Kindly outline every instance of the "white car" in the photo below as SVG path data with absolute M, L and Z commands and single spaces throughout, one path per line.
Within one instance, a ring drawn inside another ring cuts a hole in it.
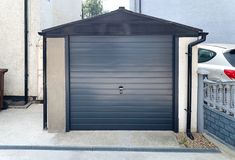
M 202 45 L 198 45 L 198 69 L 203 72 L 208 74 L 208 78 L 209 80 L 222 81 L 228 81 L 235 80 L 235 44 L 200 44 Z

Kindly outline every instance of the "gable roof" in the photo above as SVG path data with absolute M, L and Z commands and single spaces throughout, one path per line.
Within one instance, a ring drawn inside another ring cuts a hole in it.
M 194 36 L 198 36 L 199 33 L 203 32 L 203 30 L 189 26 L 169 21 L 158 18 L 137 13 L 127 10 L 122 7 L 114 11 L 104 14 L 90 18 L 69 23 L 43 30 L 40 34 L 44 36 L 55 36 L 78 35 L 163 35 Z

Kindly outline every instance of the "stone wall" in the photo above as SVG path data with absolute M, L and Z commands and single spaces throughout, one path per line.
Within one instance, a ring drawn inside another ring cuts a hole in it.
M 223 141 L 235 147 L 235 117 L 230 116 L 224 113 L 210 107 L 206 106 L 204 106 L 204 129 L 208 131 L 210 133 L 217 137 Z

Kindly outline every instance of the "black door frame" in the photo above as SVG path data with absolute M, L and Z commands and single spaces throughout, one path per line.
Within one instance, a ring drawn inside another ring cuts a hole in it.
M 178 63 L 179 57 L 179 51 L 178 53 L 179 45 L 179 37 L 177 36 L 172 35 L 173 41 L 172 39 L 173 47 L 172 46 L 173 53 L 172 51 L 173 57 L 173 61 L 172 66 L 173 72 L 173 86 L 172 90 L 173 94 L 173 101 L 172 105 L 173 109 L 172 108 L 173 114 L 172 112 L 173 116 L 172 122 L 174 132 L 178 132 L 179 125 L 178 122 L 179 122 L 178 115 L 178 79 L 179 71 L 178 67 L 179 61 Z M 66 99 L 66 128 L 65 126 L 66 132 L 70 131 L 70 88 L 70 37 L 69 35 L 63 38 L 65 38 L 65 73 Z
M 174 132 L 178 132 L 179 128 L 178 108 L 179 108 L 178 103 L 178 98 L 179 98 L 178 94 L 179 78 L 179 46 L 179 37 L 173 36 L 173 54 L 173 86 L 173 106 L 172 104 L 173 110 L 172 108 L 173 114 L 173 130 Z

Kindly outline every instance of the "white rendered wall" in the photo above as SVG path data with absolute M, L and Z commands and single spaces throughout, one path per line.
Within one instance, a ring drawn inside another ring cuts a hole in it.
M 40 27 L 42 30 L 48 28 L 66 23 L 79 20 L 81 19 L 81 8 L 82 0 L 41 0 L 41 22 Z
M 43 99 L 43 86 L 42 79 L 43 81 L 42 48 L 42 37 L 37 34 L 42 30 L 46 28 L 81 19 L 81 0 L 28 0 L 28 45 L 28 64 L 29 74 L 28 78 L 29 96 L 35 96 L 39 99 Z M 5 77 L 5 95 L 12 96 L 24 96 L 24 36 L 24 0 L 1 0 L 0 7 L 0 49 L 1 47 L 0 56 L 0 68 L 5 68 L 9 69 Z
M 23 13 L 24 7 L 24 0 L 1 0 L 0 5 L 0 61 L 0 68 L 7 68 L 8 72 L 5 75 L 5 95 L 24 95 L 24 11 Z
M 42 55 L 42 48 L 41 41 L 42 37 L 38 35 L 38 33 L 40 30 L 40 25 L 39 25 L 41 20 L 40 19 L 40 0 L 29 0 L 28 3 L 28 31 L 29 29 L 28 36 L 29 41 L 28 46 L 28 71 L 29 75 L 28 79 L 29 95 L 30 96 L 35 96 L 42 95 L 42 90 L 39 94 L 38 92 L 38 88 L 39 84 L 42 85 L 42 84 L 38 83 L 38 75 L 41 74 L 42 76 L 42 73 L 40 73 L 39 66 L 40 65 L 38 62 L 40 55 Z M 42 96 L 39 98 L 40 100 Z
M 187 86 L 188 66 L 187 68 L 188 61 L 188 57 L 186 53 L 188 52 L 188 44 L 191 42 L 196 40 L 196 38 L 179 38 L 179 74 L 178 78 L 179 82 L 178 92 L 179 98 L 178 104 L 179 110 L 178 109 L 179 127 L 179 131 L 181 132 L 185 132 L 186 130 L 186 121 L 187 123 L 186 117 L 186 113 L 185 109 L 187 108 Z M 191 122 L 192 128 L 191 126 L 192 131 L 196 131 L 197 129 L 197 88 L 198 84 L 197 67 L 197 49 L 196 45 L 193 49 L 193 53 L 192 60 L 193 58 L 192 69 L 192 118 L 192 124 Z
M 82 0 L 61 0 L 57 1 L 53 0 L 41 0 L 40 6 L 40 13 L 37 14 L 40 15 L 40 22 L 38 26 L 37 25 L 38 32 L 44 29 L 67 23 L 74 21 L 80 20 L 81 18 L 81 6 Z M 35 36 L 36 42 L 36 46 L 37 58 L 38 58 L 37 63 L 37 98 L 41 100 L 42 98 L 43 100 L 43 68 L 42 61 L 43 63 L 42 48 L 42 37 L 37 36 L 36 38 Z

